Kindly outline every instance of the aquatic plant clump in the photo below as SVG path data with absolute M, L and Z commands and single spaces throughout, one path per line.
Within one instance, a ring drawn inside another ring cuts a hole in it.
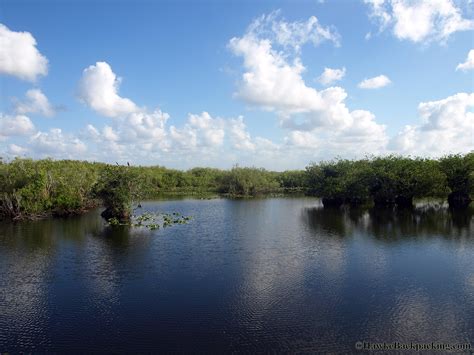
M 168 227 L 175 225 L 182 224 L 188 224 L 192 217 L 183 215 L 177 212 L 169 213 L 157 213 L 145 212 L 138 215 L 132 215 L 128 221 L 121 221 L 115 217 L 109 218 L 107 221 L 110 226 L 127 226 L 139 228 L 146 228 L 150 230 L 155 230 Z

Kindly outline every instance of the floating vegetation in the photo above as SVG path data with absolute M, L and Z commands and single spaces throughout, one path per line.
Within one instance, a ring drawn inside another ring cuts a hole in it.
M 110 226 L 127 226 L 139 228 L 146 228 L 150 230 L 156 230 L 162 228 L 166 228 L 174 225 L 181 224 L 187 224 L 193 217 L 183 215 L 177 212 L 169 213 L 159 213 L 145 212 L 138 215 L 132 215 L 129 221 L 121 221 L 115 217 L 109 218 L 107 221 Z

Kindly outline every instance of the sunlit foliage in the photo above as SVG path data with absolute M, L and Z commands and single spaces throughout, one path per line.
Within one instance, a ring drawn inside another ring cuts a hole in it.
M 338 207 L 345 203 L 352 205 L 371 202 L 378 206 L 387 206 L 412 207 L 414 198 L 429 197 L 447 197 L 451 207 L 465 207 L 470 203 L 473 192 L 474 170 L 473 153 L 464 156 L 454 155 L 444 157 L 439 160 L 395 156 L 377 157 L 354 161 L 338 159 L 309 165 L 306 170 L 308 177 L 309 193 L 322 198 L 324 206 Z
M 471 201 L 474 191 L 474 152 L 466 155 L 449 155 L 438 160 L 395 156 L 373 157 L 357 160 L 339 159 L 310 164 L 305 170 L 297 171 L 274 172 L 263 169 L 234 166 L 230 171 L 210 168 L 196 168 L 184 171 L 155 166 L 150 167 L 113 165 L 67 160 L 56 161 L 48 160 L 15 159 L 11 161 L 0 160 L 0 218 L 11 219 L 38 218 L 51 215 L 62 216 L 80 213 L 95 206 L 104 205 L 107 216 L 128 220 L 132 202 L 154 198 L 164 193 L 199 194 L 208 192 L 224 194 L 228 196 L 256 196 L 261 194 L 300 191 L 322 198 L 325 206 L 355 205 L 372 203 L 379 206 L 396 205 L 402 207 L 412 207 L 413 199 L 423 197 L 436 197 L 447 198 L 451 207 L 466 207 Z

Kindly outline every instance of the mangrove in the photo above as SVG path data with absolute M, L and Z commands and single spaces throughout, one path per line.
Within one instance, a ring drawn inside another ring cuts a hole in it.
M 450 208 L 465 208 L 471 203 L 474 190 L 474 153 L 445 156 L 438 159 L 399 156 L 367 157 L 359 160 L 337 159 L 310 164 L 303 170 L 276 172 L 259 168 L 235 166 L 228 170 L 199 167 L 184 171 L 157 166 L 116 165 L 86 161 L 18 158 L 8 161 L 0 159 L 0 219 L 13 220 L 42 218 L 49 216 L 65 216 L 82 213 L 94 207 L 103 206 L 104 210 L 102 214 L 105 219 L 116 218 L 120 222 L 130 221 L 132 201 L 153 199 L 168 193 L 200 196 L 210 193 L 230 197 L 249 197 L 275 193 L 301 192 L 308 195 L 320 197 L 325 207 L 355 206 L 370 204 L 378 206 L 394 206 L 405 208 L 413 206 L 414 199 L 432 197 L 448 200 Z

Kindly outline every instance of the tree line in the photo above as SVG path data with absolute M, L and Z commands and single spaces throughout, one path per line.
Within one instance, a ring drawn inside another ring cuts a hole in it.
M 271 193 L 301 192 L 322 198 L 325 207 L 338 207 L 344 204 L 352 205 L 373 204 L 380 206 L 397 205 L 401 207 L 411 206 L 415 198 L 428 197 L 447 198 L 451 207 L 465 207 L 470 203 L 474 187 L 474 152 L 464 155 L 450 155 L 437 159 L 413 158 L 396 156 L 376 157 L 354 160 L 338 159 L 311 164 L 304 170 L 276 172 L 263 169 L 236 166 L 229 170 L 209 168 L 195 168 L 184 171 L 157 166 L 124 166 L 93 162 L 69 160 L 36 160 L 19 158 L 9 161 L 0 160 L 0 219 L 37 218 L 47 216 L 63 216 L 81 213 L 95 206 L 104 205 L 109 214 L 118 213 L 113 209 L 128 205 L 131 200 L 152 199 L 164 193 L 197 194 L 211 192 L 233 197 L 238 196 L 252 196 Z
M 450 206 L 456 208 L 464 208 L 468 206 L 474 191 L 474 152 L 464 155 L 448 155 L 437 160 L 422 158 L 415 158 L 395 156 L 368 158 L 356 161 L 339 159 L 309 165 L 306 169 L 309 193 L 322 198 L 324 206 L 340 207 L 342 204 L 357 205 L 372 203 L 376 206 L 390 206 L 409 207 L 413 206 L 413 200 L 417 198 L 430 197 L 447 198 Z

